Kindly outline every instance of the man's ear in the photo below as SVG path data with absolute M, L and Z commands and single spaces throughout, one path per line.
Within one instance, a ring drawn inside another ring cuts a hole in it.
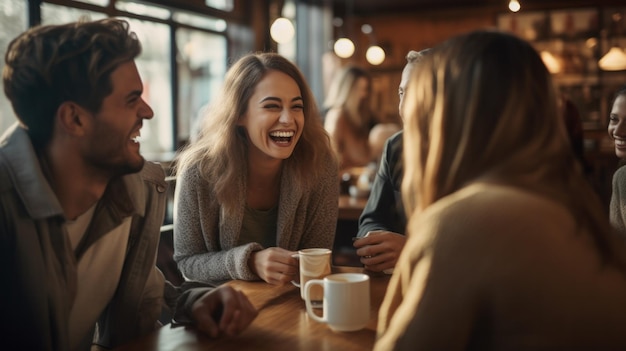
M 66 101 L 60 105 L 57 111 L 57 120 L 61 127 L 67 134 L 79 136 L 84 134 L 88 115 L 87 111 L 79 105 L 70 101 Z

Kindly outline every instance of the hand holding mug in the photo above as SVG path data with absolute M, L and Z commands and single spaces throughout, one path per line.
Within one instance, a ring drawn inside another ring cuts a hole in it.
M 403 248 L 406 242 L 406 237 L 400 234 L 387 231 L 371 231 L 361 238 L 357 238 L 352 245 L 357 249 L 356 254 L 361 257 L 360 261 L 364 264 L 364 267 L 368 270 L 376 272 L 384 271 L 386 273 L 390 274 L 393 270 Z
M 249 260 L 249 266 L 253 272 L 259 276 L 260 278 L 268 283 L 276 285 L 283 285 L 293 280 L 297 276 L 298 270 L 298 260 L 292 257 L 295 253 L 295 252 L 276 247 L 271 247 L 251 254 Z

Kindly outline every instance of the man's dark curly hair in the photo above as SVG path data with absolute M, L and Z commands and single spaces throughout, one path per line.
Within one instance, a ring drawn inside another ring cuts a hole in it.
M 48 144 L 52 135 L 54 118 L 59 106 L 64 102 L 71 100 L 94 114 L 100 110 L 103 99 L 112 92 L 111 73 L 121 64 L 135 59 L 141 53 L 141 46 L 135 34 L 129 31 L 129 26 L 126 21 L 117 19 L 106 19 L 98 21 L 81 21 L 60 25 L 36 26 L 18 36 L 9 44 L 5 58 L 5 65 L 2 75 L 5 94 L 11 102 L 16 115 L 21 124 L 27 131 L 35 147 L 40 148 Z

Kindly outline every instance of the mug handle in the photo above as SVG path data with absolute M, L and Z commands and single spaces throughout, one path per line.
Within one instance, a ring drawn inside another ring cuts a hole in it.
M 295 286 L 299 288 L 301 288 L 301 284 L 300 283 L 295 281 L 296 280 L 292 280 L 291 283 Z M 299 254 L 297 253 L 291 255 L 292 258 L 299 259 Z
M 322 317 L 320 317 L 313 312 L 313 306 L 311 302 L 310 295 L 310 291 L 313 285 L 319 285 L 323 287 L 324 281 L 319 279 L 314 279 L 306 282 L 304 286 L 304 297 L 307 313 L 311 318 L 319 322 L 326 323 L 327 321 L 325 314 L 322 308 Z

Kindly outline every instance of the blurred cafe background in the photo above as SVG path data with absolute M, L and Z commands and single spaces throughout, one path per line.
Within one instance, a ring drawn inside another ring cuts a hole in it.
M 626 6 L 622 0 L 267 0 L 0 0 L 0 45 L 3 55 L 10 40 L 31 25 L 68 22 L 84 17 L 94 20 L 110 16 L 126 18 L 140 38 L 144 49 L 137 62 L 145 85 L 145 97 L 155 110 L 155 118 L 146 122 L 142 131 L 142 151 L 148 159 L 168 163 L 179 148 L 187 143 L 193 134 L 196 120 L 219 88 L 229 64 L 243 54 L 253 51 L 273 51 L 281 53 L 300 66 L 315 94 L 318 104 L 322 103 L 331 77 L 343 66 L 353 64 L 366 68 L 373 77 L 370 104 L 380 122 L 400 123 L 397 90 L 407 51 L 432 47 L 456 34 L 480 28 L 497 28 L 513 32 L 532 43 L 541 54 L 564 98 L 574 103 L 582 126 L 584 154 L 590 178 L 606 202 L 610 193 L 610 178 L 618 164 L 606 132 L 609 103 L 616 88 L 626 82 Z M 3 94 L 0 98 L 0 130 L 4 131 L 16 118 Z

